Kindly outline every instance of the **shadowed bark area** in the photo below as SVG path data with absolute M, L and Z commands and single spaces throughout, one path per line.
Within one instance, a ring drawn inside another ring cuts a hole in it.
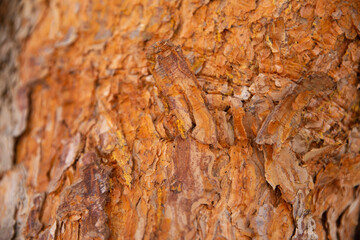
M 360 36 L 360 3 L 356 1 L 295 0 L 291 1 L 261 0 L 257 1 L 207 0 L 146 1 L 142 0 L 108 1 L 61 1 L 57 0 L 17 1 L 0 1 L 0 239 L 322 239 L 357 239 L 359 235 L 360 193 L 360 95 L 359 90 Z

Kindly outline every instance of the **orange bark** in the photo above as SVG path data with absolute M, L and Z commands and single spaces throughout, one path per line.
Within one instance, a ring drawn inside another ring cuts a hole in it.
M 3 153 L 0 164 L 0 207 L 0 239 L 22 238 L 51 239 L 355 239 L 360 209 L 360 96 L 359 92 L 360 32 L 360 5 L 358 1 L 273 1 L 269 0 L 249 1 L 194 1 L 190 0 L 168 1 L 76 1 L 39 0 L 6 4 L 4 26 L 13 26 L 14 31 L 2 30 L 5 36 L 1 48 L 2 78 L 6 84 L 0 86 L 7 94 L 2 94 L 0 147 Z M 4 57 L 10 48 L 11 58 Z M 12 73 L 11 66 L 19 66 Z

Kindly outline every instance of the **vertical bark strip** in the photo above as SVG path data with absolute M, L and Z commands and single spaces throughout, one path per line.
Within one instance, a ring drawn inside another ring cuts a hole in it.
M 175 46 L 168 41 L 163 41 L 153 45 L 147 54 L 150 65 L 150 70 L 154 77 L 158 87 L 167 100 L 164 105 L 169 106 L 169 111 L 175 113 L 178 131 L 185 137 L 185 133 L 190 130 L 190 127 L 195 126 L 191 133 L 193 137 L 202 143 L 215 145 L 217 143 L 215 127 L 214 121 L 206 106 L 201 89 L 195 76 L 191 70 L 180 48 Z M 194 122 L 191 122 L 192 118 Z

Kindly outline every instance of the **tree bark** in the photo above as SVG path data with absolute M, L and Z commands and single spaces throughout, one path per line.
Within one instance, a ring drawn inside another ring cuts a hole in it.
M 219 0 L 135 1 L 8 1 L 1 1 L 0 58 L 0 105 L 0 239 L 355 239 L 359 238 L 360 194 L 360 95 L 359 91 L 360 33 L 360 3 L 356 1 L 274 1 L 270 0 L 248 1 Z

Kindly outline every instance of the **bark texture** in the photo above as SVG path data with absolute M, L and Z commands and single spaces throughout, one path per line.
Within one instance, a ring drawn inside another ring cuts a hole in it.
M 288 0 L 205 0 L 149 1 L 139 0 L 109 1 L 82 1 L 56 0 L 12 1 L 1 1 L 0 58 L 0 101 L 0 239 L 337 239 L 356 239 L 360 209 L 360 113 L 359 74 L 360 52 L 360 5 L 358 1 Z

